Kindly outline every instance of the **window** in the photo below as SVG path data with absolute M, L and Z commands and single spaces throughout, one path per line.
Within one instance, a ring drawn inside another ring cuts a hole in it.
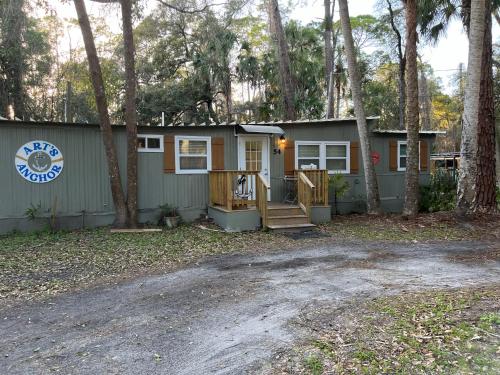
M 138 142 L 138 152 L 164 152 L 163 141 L 163 135 L 138 134 L 137 138 Z
M 407 142 L 405 141 L 398 141 L 398 171 L 406 171 L 406 160 Z
M 245 152 L 246 170 L 253 171 L 262 171 L 262 147 L 263 143 L 262 140 L 246 140 L 245 143 Z
M 398 160 L 398 171 L 406 171 L 407 159 L 407 142 L 405 141 L 398 141 L 398 156 L 397 154 Z M 420 141 L 419 143 L 419 170 L 420 168 Z
M 296 169 L 327 169 L 331 173 L 350 173 L 350 142 L 320 142 L 298 141 L 296 143 Z
M 320 144 L 298 144 L 298 148 L 297 157 L 298 158 L 297 169 L 320 169 Z
M 181 174 L 190 174 L 207 173 L 211 168 L 211 137 L 189 136 L 175 136 L 175 153 L 176 173 Z

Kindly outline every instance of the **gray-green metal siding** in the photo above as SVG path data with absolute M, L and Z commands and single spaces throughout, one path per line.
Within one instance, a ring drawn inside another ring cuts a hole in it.
M 41 204 L 43 215 L 48 216 L 51 208 L 57 198 L 57 215 L 61 226 L 71 226 L 109 224 L 113 218 L 113 207 L 104 149 L 98 126 L 90 125 L 59 125 L 0 122 L 0 232 L 31 227 L 26 221 L 25 212 L 31 205 Z M 138 153 L 138 204 L 142 221 L 156 221 L 158 216 L 158 206 L 167 203 L 178 207 L 186 220 L 192 220 L 207 210 L 209 189 L 207 174 L 181 175 L 163 172 L 163 153 Z M 56 180 L 45 184 L 32 184 L 20 177 L 14 166 L 14 158 L 19 146 L 36 139 L 45 140 L 55 144 L 62 151 L 64 158 L 64 170 Z M 372 135 L 373 149 L 381 154 L 381 160 L 377 168 L 381 199 L 390 202 L 385 208 L 392 211 L 400 209 L 404 190 L 404 172 L 389 172 L 389 140 L 397 137 L 385 135 Z M 200 127 L 140 127 L 138 132 L 168 135 L 199 135 L 224 138 L 224 149 L 225 169 L 237 169 L 237 139 L 232 126 L 204 126 Z M 358 141 L 355 121 L 331 124 L 280 124 L 289 139 L 301 140 Z M 338 205 L 340 213 L 363 210 L 365 192 L 361 157 L 359 175 L 344 175 L 351 187 Z M 280 201 L 283 197 L 283 153 L 274 155 L 271 149 L 277 145 L 277 136 L 271 143 L 270 160 L 272 201 Z M 126 135 L 124 127 L 114 127 L 116 144 L 123 181 L 126 173 Z M 426 171 L 421 177 L 424 181 L 429 178 Z M 430 150 L 433 137 L 428 137 Z

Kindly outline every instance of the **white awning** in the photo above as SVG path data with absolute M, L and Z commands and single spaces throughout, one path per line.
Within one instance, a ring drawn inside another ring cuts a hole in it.
M 239 129 L 243 130 L 246 133 L 251 133 L 272 134 L 276 134 L 281 135 L 285 133 L 283 129 L 282 128 L 278 126 L 256 125 L 239 125 Z

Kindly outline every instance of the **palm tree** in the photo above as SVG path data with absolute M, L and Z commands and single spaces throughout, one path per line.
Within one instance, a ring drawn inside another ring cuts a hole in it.
M 342 31 L 344 39 L 344 46 L 348 64 L 348 69 L 356 118 L 365 175 L 365 180 L 367 195 L 367 205 L 368 213 L 373 214 L 377 214 L 381 213 L 378 186 L 375 170 L 371 156 L 371 147 L 368 135 L 368 129 L 363 105 L 360 76 L 358 67 L 349 14 L 347 0 L 339 0 L 339 8 Z
M 271 34 L 273 39 L 274 39 L 280 75 L 285 119 L 288 120 L 296 120 L 295 95 L 295 84 L 292 73 L 288 47 L 285 36 L 278 4 L 277 0 L 267 0 L 267 7 Z
M 466 114 L 465 99 L 463 123 L 464 128 L 470 125 L 470 116 L 475 115 L 480 116 L 473 120 L 474 131 L 473 138 L 469 139 L 471 135 L 468 131 L 463 133 L 461 145 L 467 149 L 461 150 L 462 156 L 462 165 L 469 170 L 463 174 L 464 181 L 459 181 L 458 196 L 458 206 L 460 212 L 478 211 L 496 211 L 495 184 L 495 135 L 494 102 L 492 89 L 493 83 L 492 60 L 492 39 L 491 35 L 492 13 L 496 16 L 500 7 L 500 0 L 488 0 L 484 2 L 485 8 L 483 17 L 482 58 L 481 66 L 474 68 L 481 69 L 479 101 L 479 108 L 477 112 Z M 451 19 L 461 17 L 464 27 L 469 33 L 469 39 L 471 44 L 472 10 L 479 5 L 475 1 L 467 0 L 421 0 L 420 5 L 420 24 L 422 33 L 432 39 L 437 40 L 446 30 Z M 478 52 L 469 50 L 469 54 Z M 474 165 L 469 169 L 470 164 Z
M 335 7 L 335 0 L 324 0 L 325 17 L 324 20 L 325 25 L 324 36 L 324 41 L 325 45 L 324 49 L 325 57 L 325 76 L 326 96 L 327 98 L 326 103 L 326 118 L 330 118 L 334 117 L 334 98 L 335 86 L 333 70 L 334 70 L 334 62 L 337 37 L 337 33 L 333 34 L 333 18 Z
M 405 185 L 405 200 L 404 204 L 403 215 L 408 216 L 415 216 L 418 212 L 419 178 L 419 109 L 418 86 L 417 47 L 417 7 L 416 0 L 405 0 L 405 7 L 406 29 L 406 97 L 407 141 L 407 159 Z
M 474 200 L 477 170 L 477 154 L 478 120 L 480 91 L 481 71 L 483 50 L 484 32 L 485 27 L 484 20 L 486 5 L 486 0 L 476 0 L 471 3 L 469 34 L 469 52 L 466 89 L 465 89 L 462 137 L 461 144 L 461 163 L 458 186 L 457 197 L 457 204 L 459 211 L 463 213 L 468 212 L 472 209 Z

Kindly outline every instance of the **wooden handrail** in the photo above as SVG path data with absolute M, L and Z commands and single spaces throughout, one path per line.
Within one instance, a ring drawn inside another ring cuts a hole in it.
M 267 228 L 268 220 L 268 201 L 267 203 L 268 190 L 270 187 L 265 178 L 263 178 L 261 174 L 258 174 L 257 179 L 256 177 L 257 182 L 256 183 L 257 189 L 256 202 L 256 206 L 262 218 L 262 225 L 263 229 Z
M 308 178 L 303 171 L 299 171 L 297 180 L 298 184 L 298 201 L 299 205 L 305 212 L 309 218 L 311 214 L 312 198 L 314 194 L 315 188 L 314 184 Z
M 315 188 L 313 192 L 312 198 L 312 205 L 328 205 L 329 174 L 327 170 L 317 170 L 301 170 L 296 172 L 302 172 L 309 180 L 313 184 Z

